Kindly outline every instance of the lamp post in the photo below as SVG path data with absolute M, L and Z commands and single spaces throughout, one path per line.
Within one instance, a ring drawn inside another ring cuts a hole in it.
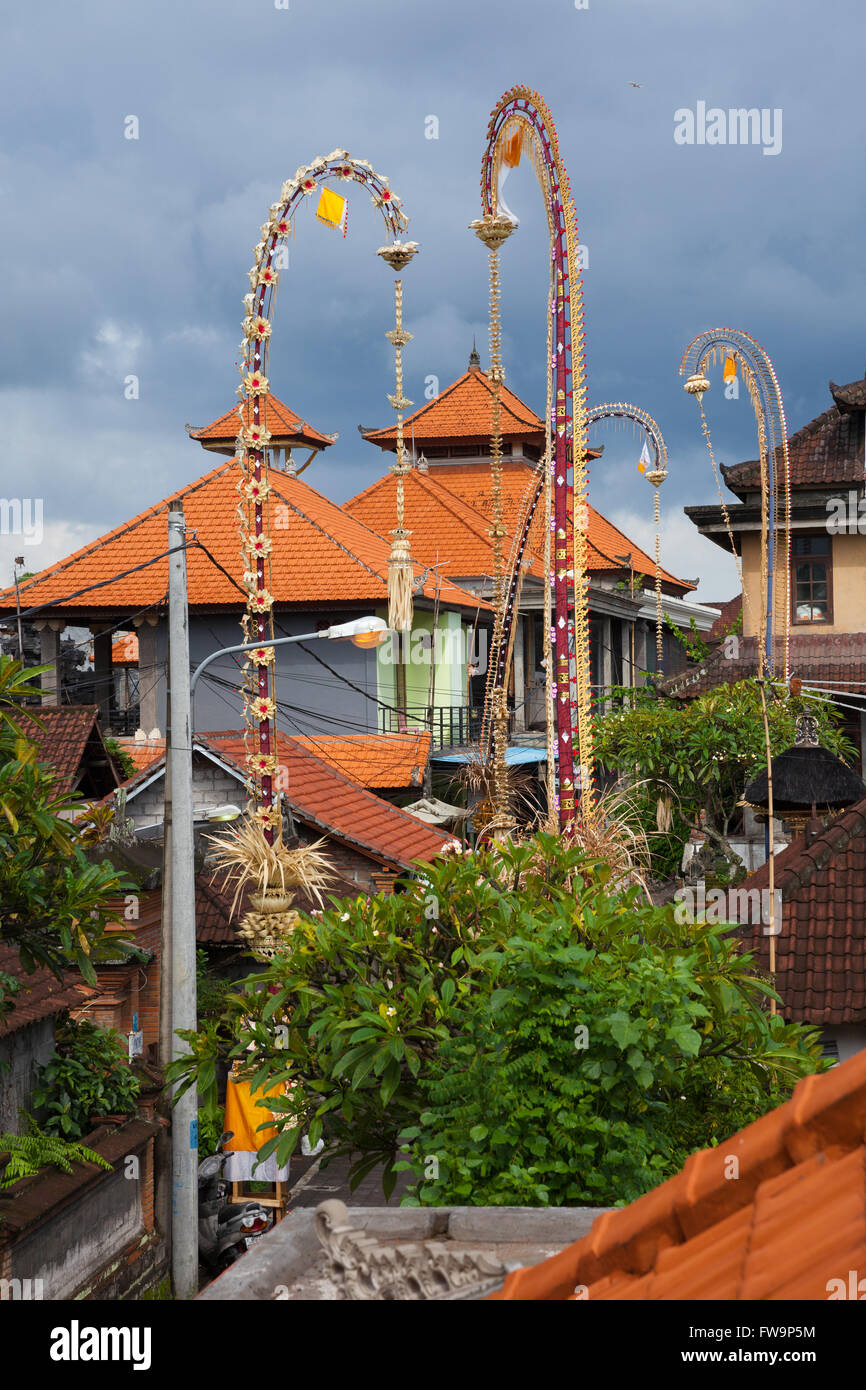
M 200 663 L 193 673 L 190 683 L 190 695 L 194 693 L 198 679 L 208 665 L 223 655 L 252 650 L 319 639 L 346 640 L 361 648 L 375 648 L 383 642 L 389 629 L 383 620 L 372 616 L 365 616 L 315 632 L 228 646 L 213 652 Z

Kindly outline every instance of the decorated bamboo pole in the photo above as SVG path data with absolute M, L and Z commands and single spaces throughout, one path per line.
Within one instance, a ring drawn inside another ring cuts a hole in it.
M 562 829 L 570 827 L 578 815 L 586 821 L 595 815 L 594 758 L 591 706 L 586 558 L 586 416 L 582 292 L 579 275 L 576 217 L 551 115 L 539 95 L 526 87 L 515 87 L 506 92 L 491 115 L 481 180 L 482 217 L 471 225 L 483 241 L 490 235 L 500 242 L 518 225 L 501 200 L 501 172 L 518 164 L 525 139 L 544 196 L 551 242 L 552 286 L 548 348 L 548 378 L 552 387 L 549 427 L 553 445 L 550 467 L 552 545 L 550 581 L 553 593 L 546 701 L 556 720 L 556 789 L 553 808 Z M 501 675 L 493 693 L 498 703 L 504 686 Z M 502 622 L 507 621 L 507 600 L 502 593 Z
M 245 641 L 261 643 L 246 661 L 243 688 L 248 791 L 255 808 L 253 825 L 222 842 L 218 861 L 231 870 L 240 888 L 248 882 L 258 886 L 261 915 L 285 913 L 290 902 L 285 890 L 296 883 L 314 887 L 316 862 L 307 847 L 289 848 L 283 843 L 281 811 L 277 789 L 276 705 L 274 696 L 273 599 L 271 576 L 272 539 L 267 364 L 276 291 L 281 271 L 287 266 L 286 242 L 293 233 L 296 209 L 320 189 L 317 218 L 326 225 L 346 230 L 347 198 L 322 185 L 327 182 L 357 183 L 367 190 L 394 240 L 377 252 L 397 269 L 409 263 L 418 244 L 399 240 L 409 222 L 386 178 L 376 173 L 367 161 L 355 159 L 339 148 L 297 170 L 294 178 L 285 182 L 262 227 L 249 276 L 250 290 L 244 298 L 243 340 L 240 346 L 239 428 L 237 447 L 240 468 L 238 516 L 247 600 L 242 625 Z

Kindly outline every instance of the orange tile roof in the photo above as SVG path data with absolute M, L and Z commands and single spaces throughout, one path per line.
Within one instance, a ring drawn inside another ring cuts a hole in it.
M 242 607 L 245 598 L 239 588 L 243 567 L 237 528 L 238 482 L 241 470 L 232 459 L 62 561 L 19 584 L 23 607 L 46 604 L 65 613 L 128 610 L 166 601 L 169 563 L 166 558 L 125 577 L 115 577 L 167 551 L 167 514 L 170 502 L 183 498 L 187 525 L 228 574 L 222 573 L 195 544 L 187 552 L 189 603 L 192 608 Z M 298 478 L 272 469 L 272 591 L 279 605 L 304 607 L 362 601 L 373 606 L 386 604 L 389 542 Z M 477 611 L 477 598 L 446 580 L 437 595 L 443 606 Z M 15 612 L 14 588 L 0 592 L 0 611 Z M 422 592 L 426 599 L 436 598 L 436 577 L 427 577 Z M 103 585 L 78 599 L 66 597 L 94 583 Z M 378 521 L 383 531 L 394 523 L 383 512 Z
M 388 863 L 408 867 L 417 859 L 429 861 L 437 854 L 448 837 L 367 790 L 310 750 L 298 739 L 277 731 L 277 755 L 286 769 L 286 794 L 299 819 L 331 834 Z M 206 742 L 215 752 L 237 764 L 246 776 L 246 751 L 242 735 L 236 730 L 195 735 L 198 742 Z
M 79 787 L 88 772 L 88 763 L 96 756 L 99 767 L 96 777 L 104 785 L 117 785 L 118 779 L 114 763 L 106 750 L 98 721 L 100 712 L 97 706 L 44 705 L 35 713 L 41 727 L 37 727 L 35 721 L 27 724 L 27 738 L 36 745 L 38 761 L 49 765 L 56 779 L 57 789 L 70 792 Z
M 11 1009 L 0 1016 L 0 1038 L 5 1038 L 29 1025 L 55 1015 L 69 1008 L 79 1006 L 93 993 L 72 970 L 58 979 L 47 967 L 39 966 L 27 973 L 23 968 L 19 952 L 13 945 L 0 942 L 0 972 L 14 976 L 21 980 L 21 990 L 13 1000 Z
M 286 768 L 286 794 L 298 820 L 348 844 L 390 867 L 409 868 L 415 860 L 430 861 L 449 837 L 375 794 L 304 745 L 307 740 L 278 731 L 277 735 L 277 752 L 281 764 Z M 237 768 L 240 780 L 247 778 L 246 751 L 242 733 L 235 729 L 194 734 L 195 742 Z M 121 747 L 142 760 L 135 775 L 121 785 L 130 799 L 138 786 L 157 770 L 164 759 L 164 740 L 149 745 L 155 756 L 147 757 L 144 745 L 134 746 L 134 740 L 121 739 Z
M 335 736 L 325 735 L 293 735 L 295 741 L 360 785 L 369 788 L 421 787 L 430 750 L 431 736 L 430 732 L 415 731 L 403 734 Z
M 117 735 L 116 741 L 133 762 L 137 773 L 142 771 L 163 758 L 165 754 L 165 738 L 143 741 L 138 741 L 133 737 Z
M 443 440 L 490 439 L 493 389 L 488 376 L 479 369 L 470 369 L 431 401 L 404 420 L 404 436 L 407 441 L 414 437 L 416 444 L 426 440 Z M 504 384 L 500 390 L 501 410 L 501 430 L 504 438 L 521 437 L 543 443 L 545 429 L 544 421 Z M 396 443 L 396 424 L 381 429 L 360 431 L 366 440 L 386 447 Z
M 137 665 L 139 661 L 139 649 L 138 636 L 135 632 L 117 637 L 112 643 L 112 664 L 132 664 Z
M 267 406 L 260 423 L 266 426 L 277 443 L 296 442 L 324 448 L 333 443 L 337 435 L 321 433 L 309 425 L 274 395 L 267 396 Z M 240 421 L 237 404 L 231 409 L 205 427 L 189 430 L 190 438 L 197 440 L 205 447 L 223 444 L 234 452 L 234 445 L 240 429 Z M 248 401 L 244 407 L 244 423 L 252 423 L 252 405 Z
M 798 1083 L 791 1100 L 712 1149 L 692 1154 L 680 1173 L 624 1208 L 600 1214 L 586 1237 L 544 1262 L 512 1272 L 492 1299 L 617 1301 L 762 1300 L 826 1301 L 831 1297 L 859 1297 L 839 1290 L 848 1286 L 850 1270 L 866 1271 L 866 1050 L 825 1074 L 809 1076 Z M 738 1160 L 737 1179 L 731 1179 L 731 1156 Z
M 426 474 L 413 469 L 404 480 L 406 526 L 412 533 L 412 554 L 426 566 L 439 562 L 452 576 L 465 578 L 492 574 L 492 545 L 487 529 L 492 518 L 492 485 L 489 465 L 485 463 L 431 465 Z M 629 573 L 617 556 L 632 553 L 634 570 L 653 578 L 656 562 L 595 509 L 589 505 L 588 572 Z M 509 533 L 506 549 L 538 476 L 534 470 L 524 462 L 504 462 L 502 480 L 504 521 Z M 396 479 L 391 472 L 343 505 L 345 510 L 371 527 L 393 512 L 396 502 Z M 530 532 L 525 571 L 543 580 L 544 526 L 542 513 L 538 510 Z M 662 570 L 662 582 L 682 593 L 696 586 Z

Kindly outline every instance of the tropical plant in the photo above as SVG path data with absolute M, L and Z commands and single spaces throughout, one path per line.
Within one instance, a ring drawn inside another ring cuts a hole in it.
M 660 880 L 678 871 L 684 841 L 704 814 L 707 824 L 725 838 L 741 817 L 740 803 L 745 783 L 767 764 L 760 687 L 754 679 L 720 687 L 682 704 L 642 687 L 619 692 L 629 701 L 598 718 L 595 729 L 595 752 L 605 768 L 637 782 L 632 802 L 650 842 L 653 875 Z M 830 703 L 790 696 L 767 700 L 771 748 L 774 755 L 794 744 L 796 717 L 805 712 L 818 718 L 820 743 L 838 755 L 850 760 L 853 747 L 840 731 L 840 716 Z
M 30 683 L 44 668 L 23 668 L 20 662 L 0 656 L 0 940 L 17 948 L 25 973 L 43 965 L 59 976 L 70 965 L 76 966 L 90 985 L 97 983 L 93 962 L 129 949 L 128 943 L 113 936 L 109 944 L 105 929 L 114 918 L 113 901 L 138 887 L 127 875 L 116 870 L 110 862 L 90 863 L 85 853 L 87 841 L 72 817 L 83 808 L 79 797 L 59 790 L 52 771 L 37 761 L 37 747 L 25 735 L 40 719 L 23 701 L 38 693 Z
M 136 765 L 134 760 L 131 756 L 120 744 L 115 738 L 106 738 L 105 743 L 106 749 L 125 779 L 133 777 L 136 771 Z
M 812 1032 L 769 1017 L 763 1006 L 772 990 L 724 926 L 678 925 L 672 909 L 639 901 L 639 889 L 611 890 L 611 869 L 556 836 L 537 834 L 523 843 L 496 843 L 479 852 L 456 851 L 423 868 L 423 879 L 407 893 L 339 903 L 300 924 L 266 970 L 240 983 L 220 1022 L 187 1036 L 193 1053 L 170 1064 L 169 1081 L 207 1091 L 219 1059 L 235 1061 L 255 1092 L 288 1083 L 285 1095 L 262 1099 L 264 1129 L 275 1111 L 279 1133 L 258 1151 L 285 1164 L 307 1127 L 312 1146 L 324 1136 L 328 1155 L 353 1154 L 352 1182 L 381 1164 L 386 1192 L 392 1190 L 400 1165 L 409 1163 L 416 1178 L 415 1200 L 471 1201 L 570 1202 L 579 1187 L 585 1200 L 614 1202 L 672 1173 L 689 1150 L 737 1128 L 787 1095 L 794 1080 L 820 1066 Z M 438 1185 L 424 1174 L 431 1154 L 440 1163 Z M 470 1174 L 461 1166 L 467 1154 L 482 1161 Z M 577 1028 L 588 1028 L 586 1049 L 576 1047 Z
M 132 1113 L 142 1084 L 129 1065 L 125 1040 L 113 1030 L 103 1029 L 87 1021 L 75 1022 L 68 1018 L 57 1028 L 55 1038 L 56 1050 L 48 1062 L 37 1066 L 37 1079 L 30 1103 L 40 1113 L 42 1128 L 45 1133 L 73 1139 L 81 1138 L 91 1127 L 91 1116 Z
M 21 1179 L 35 1175 L 48 1166 L 54 1166 L 67 1173 L 72 1173 L 72 1163 L 91 1163 L 110 1171 L 112 1166 L 103 1156 L 81 1144 L 68 1142 L 40 1130 L 33 1119 L 27 1116 L 28 1133 L 21 1136 L 0 1132 L 0 1189 L 7 1189 Z

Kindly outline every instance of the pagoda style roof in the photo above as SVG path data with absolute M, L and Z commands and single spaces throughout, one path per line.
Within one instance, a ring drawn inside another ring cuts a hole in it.
M 478 367 L 471 368 L 434 399 L 404 419 L 404 438 L 407 443 L 414 437 L 415 445 L 428 441 L 489 441 L 492 423 L 493 384 L 488 376 Z M 546 430 L 543 420 L 504 384 L 500 387 L 501 431 L 503 438 L 523 438 L 542 446 Z M 363 438 L 387 450 L 396 448 L 396 424 L 380 429 L 369 429 L 359 426 Z
M 866 408 L 866 378 L 839 388 L 831 380 L 829 387 L 834 405 L 790 436 L 788 441 L 792 489 L 813 489 L 829 486 L 863 484 L 866 473 L 864 469 L 864 412 Z M 760 488 L 760 461 L 752 460 L 721 469 L 728 487 L 741 498 Z
M 489 465 L 484 463 L 435 465 L 431 463 L 426 473 L 413 468 L 404 478 L 406 523 L 412 534 L 412 554 L 425 565 L 439 565 L 455 578 L 469 579 L 493 574 L 492 541 L 488 531 L 493 515 L 492 483 Z M 587 565 L 590 574 L 629 575 L 629 565 L 620 558 L 631 554 L 633 572 L 654 576 L 655 561 L 590 505 Z M 507 553 L 526 500 L 539 474 L 524 462 L 504 460 L 502 468 L 502 500 Z M 393 513 L 396 503 L 396 478 L 390 472 L 345 504 L 350 514 L 369 525 Z M 533 522 L 524 559 L 525 573 L 543 581 L 544 525 L 540 508 Z M 696 586 L 662 569 L 663 588 L 678 595 Z
M 326 434 L 316 430 L 289 408 L 276 396 L 269 394 L 264 400 L 260 423 L 270 431 L 274 445 L 281 447 L 296 445 L 324 449 L 337 439 L 337 434 Z M 204 448 L 214 452 L 234 455 L 240 427 L 240 417 L 237 405 L 208 425 L 200 428 L 187 427 L 189 437 L 200 442 Z M 252 405 L 249 401 L 244 404 L 244 423 L 252 423 Z
M 167 514 L 172 502 L 183 501 L 187 526 L 197 537 L 186 552 L 190 609 L 237 611 L 245 605 L 237 521 L 239 467 L 232 459 L 67 558 L 19 583 L 22 610 L 43 606 L 74 621 L 76 615 L 124 614 L 149 606 L 164 607 L 168 585 L 168 559 L 147 563 L 168 550 Z M 385 605 L 390 542 L 298 478 L 273 468 L 270 472 L 272 517 L 271 590 L 279 607 L 311 608 L 352 604 Z M 416 566 L 417 601 L 437 599 L 443 606 L 477 612 L 479 599 L 446 579 L 439 583 Z M 15 592 L 12 587 L 0 592 L 0 615 L 16 613 Z M 376 521 L 383 531 L 391 525 L 393 515 L 381 510 Z M 91 590 L 77 598 L 73 595 L 85 588 Z

